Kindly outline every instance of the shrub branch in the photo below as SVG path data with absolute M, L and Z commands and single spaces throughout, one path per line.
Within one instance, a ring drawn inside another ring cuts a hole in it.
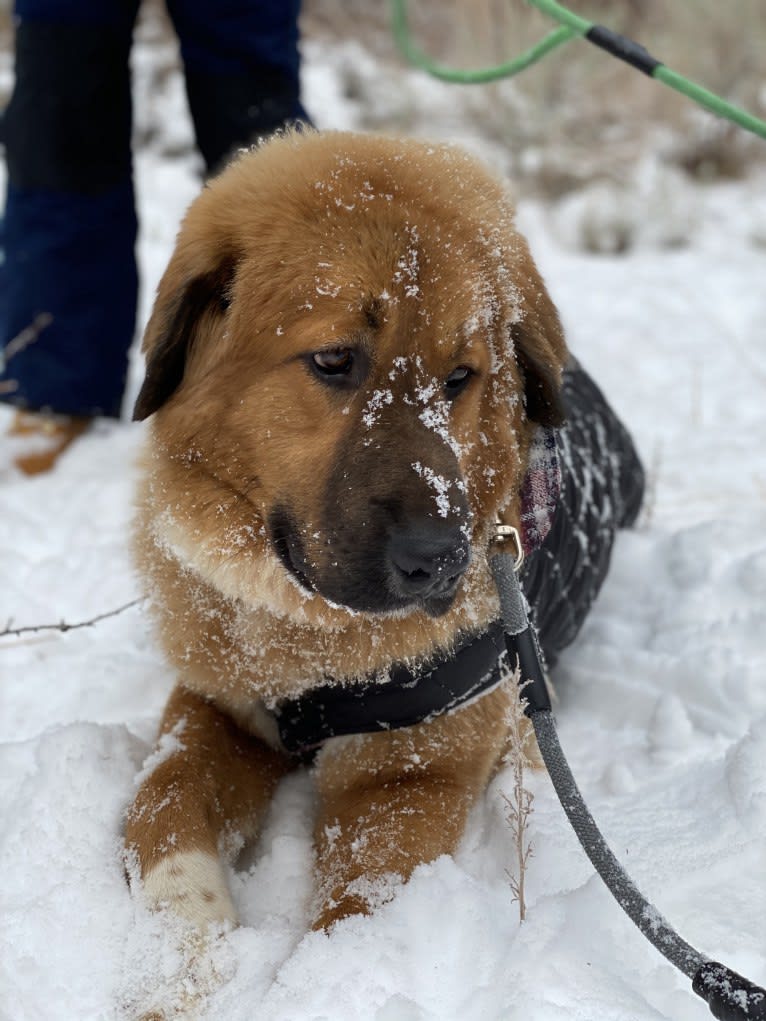
M 0 638 L 12 636 L 17 637 L 25 634 L 53 630 L 63 633 L 72 630 L 92 626 L 103 620 L 120 614 L 143 601 L 141 596 L 117 608 L 95 616 L 87 620 L 74 623 L 69 623 L 63 620 L 58 623 L 52 624 L 31 625 L 13 628 L 13 618 L 9 619 L 4 629 L 0 631 Z

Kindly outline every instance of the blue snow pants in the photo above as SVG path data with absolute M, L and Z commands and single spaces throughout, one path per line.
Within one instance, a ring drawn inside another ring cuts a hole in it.
M 14 90 L 1 124 L 8 170 L 0 272 L 0 350 L 34 324 L 41 327 L 36 339 L 0 368 L 0 380 L 13 380 L 18 386 L 4 398 L 20 406 L 82 416 L 119 416 L 136 317 L 137 277 L 134 250 L 137 228 L 132 179 L 129 50 L 139 0 L 16 0 L 16 76 Z M 299 100 L 298 12 L 301 0 L 167 0 L 167 7 L 179 38 L 196 141 L 210 172 L 221 166 L 232 150 L 291 121 L 306 119 Z

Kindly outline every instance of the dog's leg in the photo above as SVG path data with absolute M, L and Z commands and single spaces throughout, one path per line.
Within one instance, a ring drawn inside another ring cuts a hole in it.
M 178 685 L 171 696 L 162 721 L 155 766 L 140 786 L 127 818 L 126 847 L 137 858 L 146 897 L 152 907 L 167 906 L 201 928 L 210 922 L 237 921 L 225 877 L 221 855 L 235 855 L 243 841 L 252 837 L 277 782 L 290 765 L 285 758 L 238 728 L 231 719 L 196 695 Z
M 392 883 L 408 879 L 416 865 L 454 851 L 463 831 L 470 806 L 485 787 L 504 746 L 507 721 L 508 692 L 501 688 L 469 707 L 425 725 L 392 732 L 338 739 L 321 751 L 317 764 L 317 783 L 321 800 L 316 830 L 320 900 L 313 927 L 324 928 L 349 914 L 366 913 L 389 894 Z

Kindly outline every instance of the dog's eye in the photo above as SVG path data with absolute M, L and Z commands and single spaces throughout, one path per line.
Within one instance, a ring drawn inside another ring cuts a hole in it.
M 348 348 L 338 348 L 315 352 L 311 357 L 312 364 L 316 372 L 323 377 L 349 376 L 354 366 L 354 352 Z
M 356 347 L 339 346 L 334 348 L 321 349 L 302 356 L 304 363 L 314 377 L 329 387 L 348 391 L 357 389 L 365 379 L 370 367 L 370 359 L 362 346 Z
M 445 389 L 447 400 L 453 400 L 465 387 L 473 374 L 473 372 L 468 366 L 459 366 L 450 373 L 445 382 Z

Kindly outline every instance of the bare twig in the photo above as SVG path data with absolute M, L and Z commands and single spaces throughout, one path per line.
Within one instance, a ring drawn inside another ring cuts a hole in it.
M 40 313 L 35 318 L 32 323 L 13 338 L 0 352 L 0 373 L 4 372 L 12 359 L 22 351 L 36 341 L 41 333 L 53 320 L 53 316 L 48 313 Z M 12 393 L 19 387 L 15 380 L 0 381 L 0 394 Z
M 514 834 L 516 853 L 516 871 L 507 870 L 514 901 L 518 901 L 520 924 L 526 918 L 525 879 L 527 863 L 533 852 L 527 836 L 529 818 L 533 810 L 534 795 L 524 787 L 524 768 L 530 764 L 526 748 L 532 734 L 532 729 L 524 711 L 527 704 L 521 693 L 524 685 L 519 685 L 520 674 L 518 665 L 511 679 L 519 694 L 512 703 L 509 712 L 509 749 L 506 759 L 513 771 L 513 783 L 510 795 L 502 794 L 507 808 L 506 818 Z
M 31 324 L 14 337 L 4 348 L 0 365 L 0 369 L 4 370 L 10 360 L 37 340 L 41 332 L 51 324 L 53 317 L 50 313 L 39 313 Z
M 117 608 L 95 616 L 91 619 L 71 624 L 62 620 L 56 624 L 46 624 L 12 628 L 13 620 L 9 619 L 4 630 L 0 630 L 0 638 L 12 636 L 17 637 L 25 634 L 51 630 L 59 631 L 63 633 L 72 630 L 92 626 L 105 619 L 113 617 L 142 602 L 144 597 L 139 597 Z

